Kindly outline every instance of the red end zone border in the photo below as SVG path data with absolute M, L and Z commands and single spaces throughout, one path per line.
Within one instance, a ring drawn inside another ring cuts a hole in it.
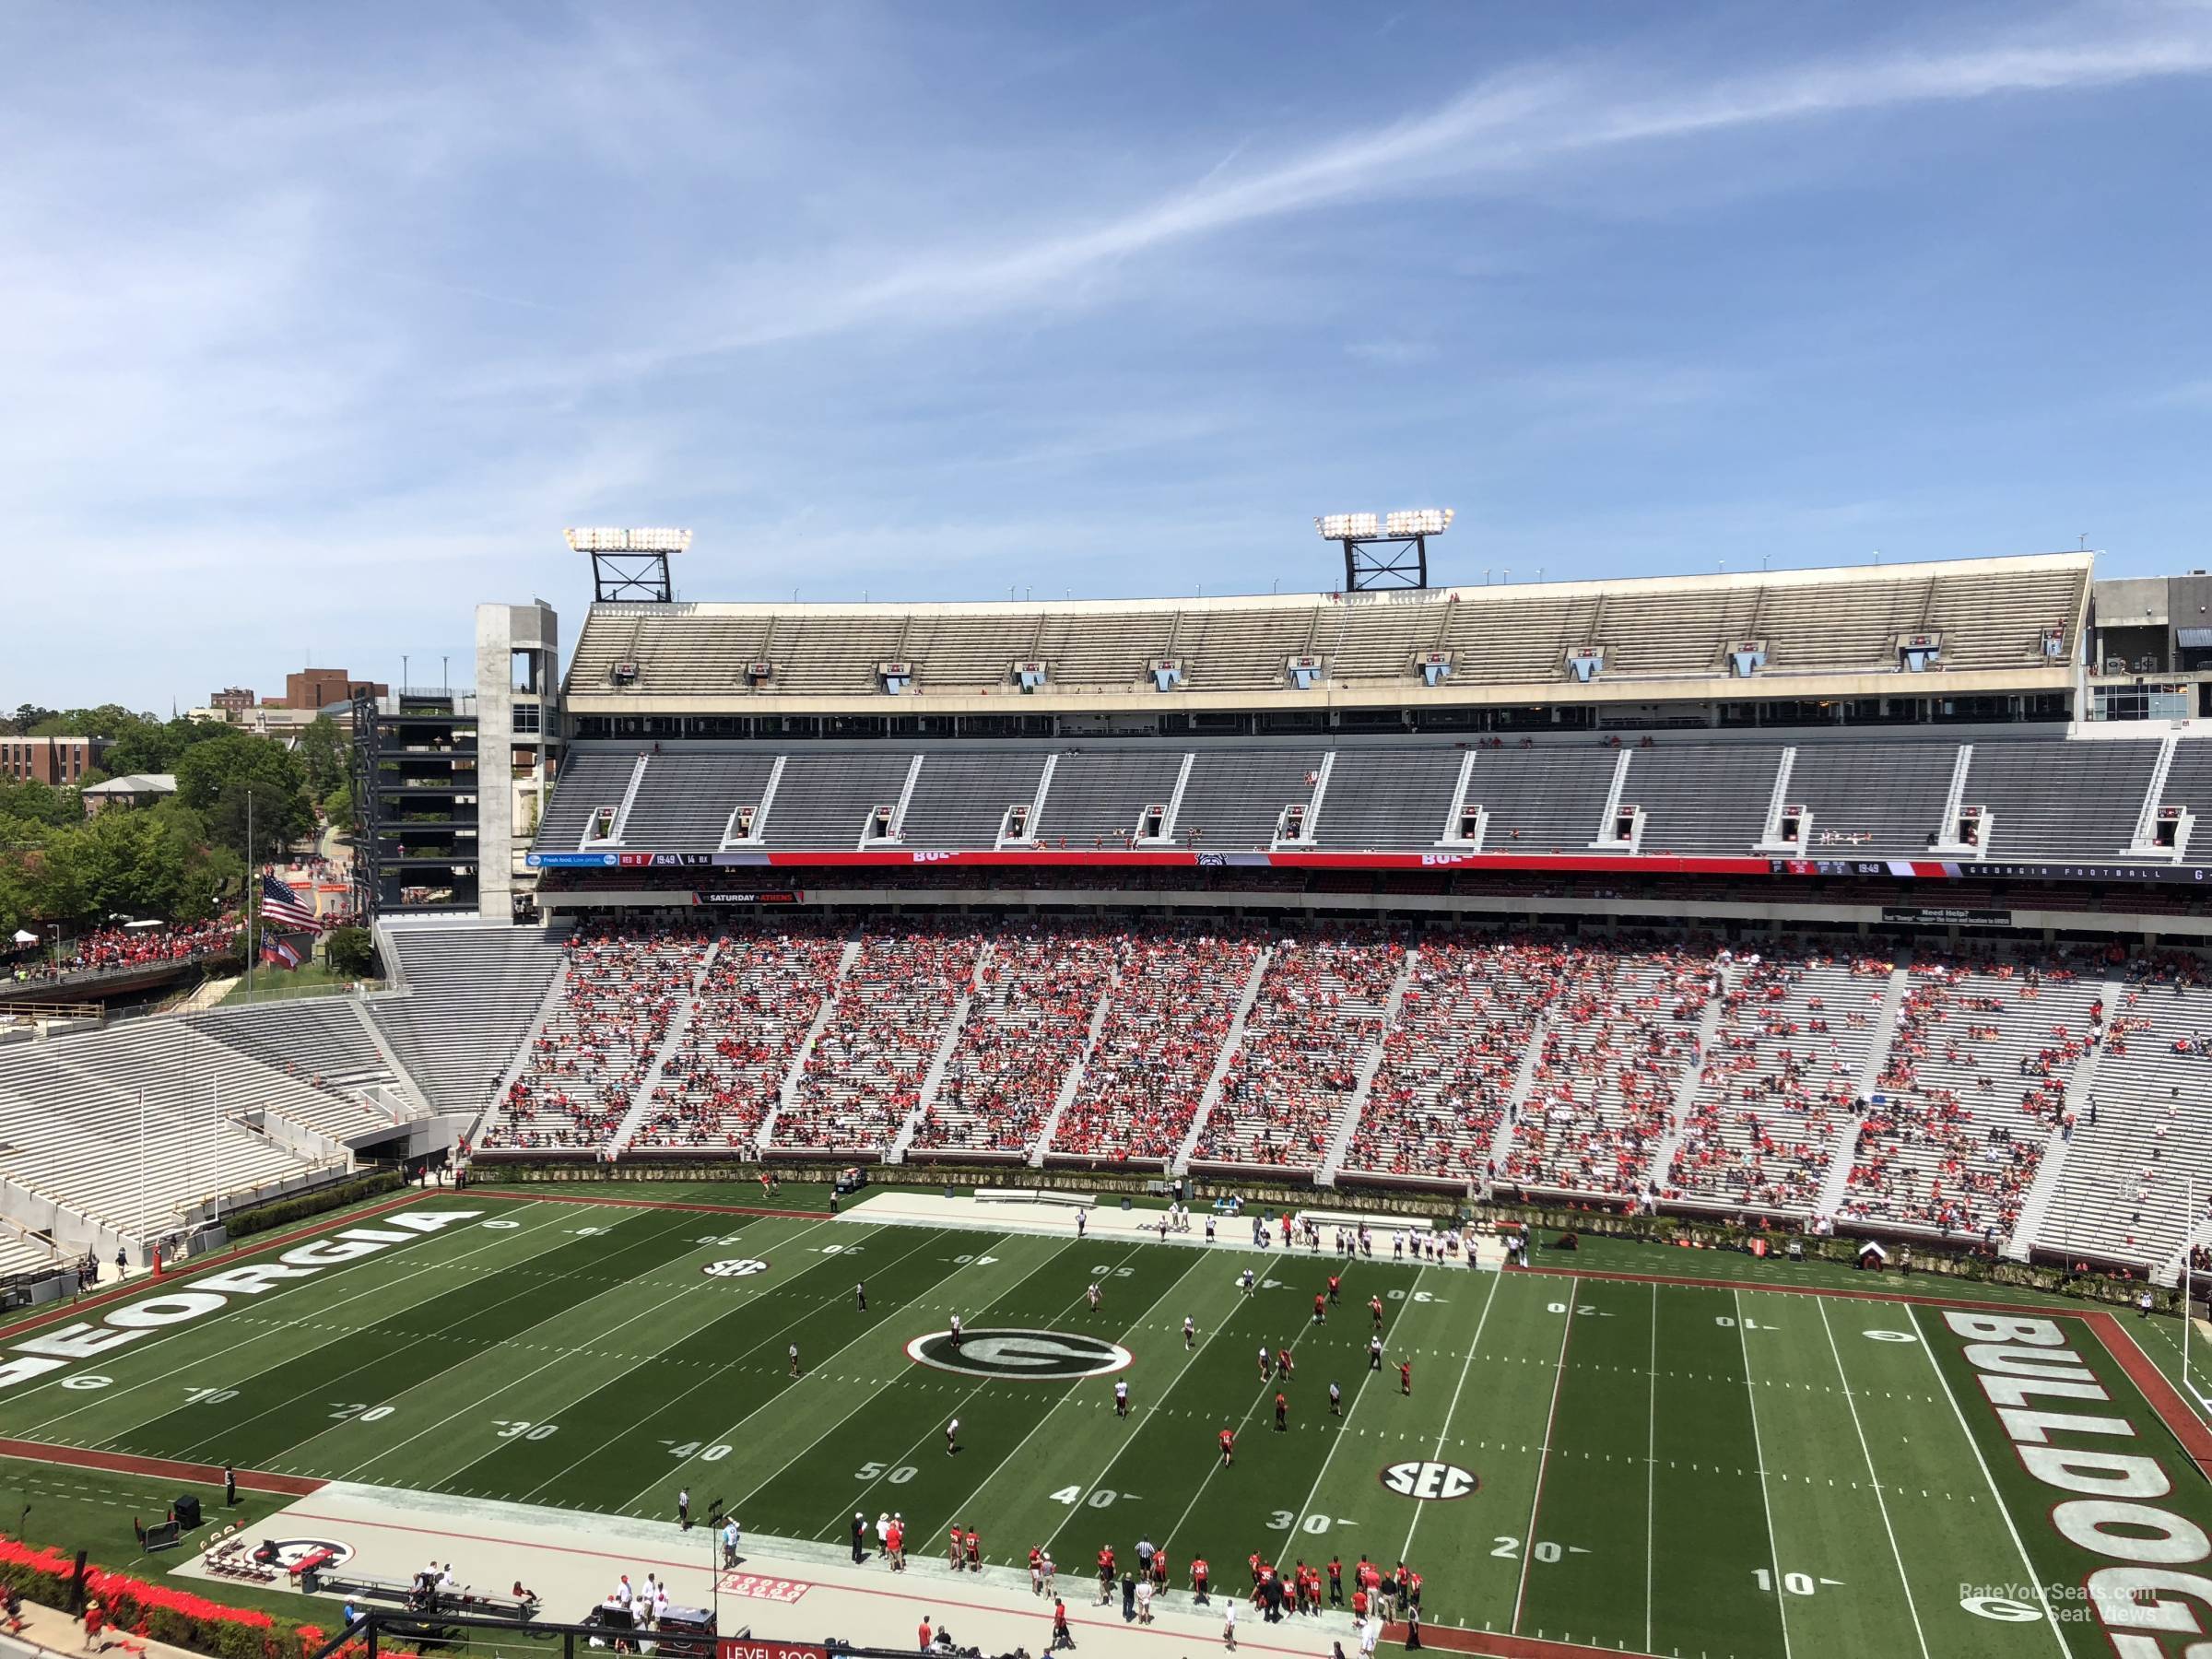
M 49 1465 L 190 1482 L 217 1488 L 223 1485 L 222 1466 L 171 1459 L 118 1453 L 0 1437 L 0 1455 Z M 244 1469 L 235 1471 L 240 1488 L 297 1497 L 312 1495 L 329 1483 L 322 1479 Z
M 2080 1315 L 2203 1475 L 2212 1480 L 2212 1430 L 2160 1369 L 2151 1360 L 2116 1316 L 2107 1312 L 2093 1312 Z

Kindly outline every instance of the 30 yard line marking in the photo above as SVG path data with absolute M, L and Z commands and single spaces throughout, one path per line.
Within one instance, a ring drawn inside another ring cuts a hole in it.
M 1553 1394 L 1548 1412 L 1528 1522 L 1521 1553 L 1522 1564 L 1511 1632 L 1519 1634 L 1531 1562 L 1535 1554 L 1536 1522 L 1552 1441 L 1557 1408 L 1566 1372 L 1566 1360 L 1581 1280 L 1571 1276 Z
M 1754 1447 L 1770 1546 L 1770 1562 L 1785 1659 L 1791 1653 L 1786 1609 L 1787 1594 L 1779 1559 L 1771 1499 L 1768 1494 L 1767 1480 L 1749 1356 L 1741 1289 L 1734 1288 L 1732 1296 L 1744 1365 L 1744 1376 L 1754 1436 Z
M 1883 1521 L 1923 1659 L 1931 1659 L 1926 1638 L 1917 1610 L 1917 1606 L 1887 1505 L 1880 1477 L 1875 1465 L 1855 1403 L 1855 1391 L 1850 1386 L 1824 1300 L 1818 1304 L 1823 1325 L 1869 1475 L 1869 1478 Z
M 1476 1330 L 1471 1340 L 1430 1460 L 1441 1462 L 1473 1359 L 1479 1350 L 1484 1329 L 1498 1289 L 1505 1276 L 1502 1269 L 1490 1275 L 1490 1284 Z M 1425 1504 L 1416 1503 L 1405 1542 L 1398 1554 L 1399 1560 L 1410 1560 L 1415 1533 Z
M 468 1412 L 484 1407 L 547 1370 L 572 1358 L 578 1350 L 641 1321 L 665 1313 L 677 1303 L 695 1294 L 716 1287 L 719 1281 L 701 1276 L 687 1284 L 674 1295 L 641 1310 L 610 1326 L 593 1326 L 582 1341 L 568 1348 L 556 1350 L 553 1357 L 516 1378 L 501 1382 L 498 1387 L 449 1413 L 402 1441 L 382 1450 L 339 1477 L 353 1481 L 360 1473 Z M 760 1296 L 803 1277 L 805 1274 L 837 1258 L 825 1257 L 774 1285 L 759 1284 L 741 1288 L 738 1306 L 748 1306 Z M 615 1382 L 691 1339 L 693 1333 L 679 1328 L 667 1343 L 635 1361 L 609 1382 Z M 440 1381 L 480 1355 L 472 1355 L 416 1382 L 394 1398 L 404 1399 L 415 1391 Z M 466 1470 L 501 1449 L 497 1446 L 476 1456 L 442 1478 L 441 1484 L 449 1488 Z M 795 1246 L 799 1240 L 830 1223 L 826 1218 L 775 1245 L 780 1252 Z M 325 1428 L 278 1455 L 288 1455 L 334 1430 Z M 538 1490 L 550 1482 L 542 1482 L 531 1491 Z M 532 1493 L 524 1493 L 522 1500 L 526 1500 Z
M 199 1367 L 294 1329 L 316 1324 L 321 1316 L 380 1292 L 402 1286 L 425 1275 L 496 1248 L 533 1230 L 500 1230 L 480 1245 L 453 1256 L 434 1256 L 335 1301 L 314 1304 L 307 1313 L 281 1324 L 276 1333 L 263 1332 L 248 1335 L 207 1354 L 191 1358 L 186 1363 Z M 177 1370 L 173 1366 L 139 1382 L 100 1393 L 95 1399 L 17 1431 L 27 1439 L 80 1414 L 103 1406 L 144 1388 L 176 1381 Z M 133 1357 L 153 1351 L 164 1341 L 216 1327 L 204 1324 L 186 1324 L 155 1333 L 150 1338 L 132 1345 Z M 354 1264 L 341 1264 L 335 1271 L 344 1273 L 347 1267 L 379 1263 L 388 1265 L 411 1263 L 415 1259 L 413 1252 L 403 1254 L 361 1257 Z M 134 1421 L 129 1427 L 100 1443 L 111 1445 L 124 1434 L 132 1433 L 170 1412 L 171 1407 L 161 1407 L 150 1417 Z M 248 1373 L 241 1382 L 251 1381 L 304 1356 L 293 1356 Z M 36 1383 L 14 1398 L 24 1399 L 49 1386 L 59 1388 L 59 1379 L 44 1383 Z M 557 1246 L 550 1241 L 521 1260 L 530 1261 Z M 301 1288 L 312 1284 L 327 1287 L 332 1279 L 322 1278 L 293 1283 Z M 424 1235 L 425 1243 L 441 1237 L 462 1237 L 456 1232 L 443 1235 Z M 192 1281 L 186 1281 L 181 1288 L 189 1290 Z M 267 1305 L 257 1299 L 255 1306 Z
M 1914 1332 L 1953 1409 L 1963 1437 L 1967 1441 L 2021 1560 L 2027 1583 L 2034 1586 L 2036 1596 L 2063 1656 L 2071 1653 L 2044 1589 L 2041 1577 L 2032 1564 L 2007 1505 L 1999 1492 L 1986 1461 L 1930 1344 L 1913 1306 L 1904 1304 Z
M 1351 1406 L 1345 1413 L 1342 1429 L 1332 1438 L 1331 1444 L 1306 1500 L 1296 1514 L 1292 1526 L 1297 1528 L 1310 1512 L 1333 1460 L 1335 1452 L 1347 1435 L 1351 1421 L 1363 1399 L 1369 1380 L 1378 1373 L 1371 1370 L 1361 1371 Z M 1405 1304 L 1407 1314 L 1418 1303 L 1413 1293 L 1419 1289 L 1428 1270 L 1424 1266 L 1418 1269 Z M 1448 1427 L 1451 1416 L 1448 1409 L 1444 1421 Z

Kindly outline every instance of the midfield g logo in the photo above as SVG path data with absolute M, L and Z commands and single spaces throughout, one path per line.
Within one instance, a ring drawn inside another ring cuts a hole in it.
M 1109 1374 L 1131 1366 L 1134 1357 L 1127 1348 L 1094 1336 L 1034 1329 L 994 1328 L 966 1331 L 957 1349 L 948 1331 L 933 1332 L 905 1344 L 907 1357 L 918 1363 L 971 1377 L 1008 1380 L 1066 1381 Z

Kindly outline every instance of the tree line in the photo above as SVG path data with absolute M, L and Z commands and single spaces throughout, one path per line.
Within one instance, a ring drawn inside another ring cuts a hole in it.
M 26 704 L 0 724 L 14 735 L 87 735 L 113 741 L 87 784 L 131 773 L 172 773 L 178 793 L 149 807 L 107 809 L 87 819 L 79 788 L 0 781 L 0 939 L 21 928 L 59 922 L 75 930 L 100 925 L 116 917 L 198 922 L 241 902 L 248 872 L 313 832 L 319 814 L 349 827 L 353 817 L 347 776 L 347 736 L 327 717 L 300 729 L 295 745 L 227 726 L 176 718 L 161 721 L 110 704 L 88 710 L 51 711 Z

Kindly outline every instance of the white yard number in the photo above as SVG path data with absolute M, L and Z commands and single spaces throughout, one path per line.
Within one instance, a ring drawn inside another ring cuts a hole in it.
M 1579 1315 L 1586 1317 L 1597 1315 L 1599 1310 L 1593 1304 L 1577 1304 L 1574 1311 Z M 1564 1302 L 1552 1302 L 1547 1305 L 1547 1311 L 1553 1313 L 1565 1314 L 1568 1311 L 1568 1305 Z M 1426 1294 L 1418 1300 L 1427 1300 Z M 1724 1319 L 1723 1323 L 1732 1323 Z
M 200 1387 L 186 1389 L 186 1404 L 221 1404 L 236 1398 L 238 1392 L 235 1388 L 210 1388 Z
M 1780 1328 L 1770 1325 L 1762 1325 L 1754 1319 L 1747 1317 L 1742 1322 L 1742 1328 L 1747 1331 L 1756 1330 L 1774 1330 Z M 1737 1324 L 1736 1318 L 1726 1315 L 1715 1315 L 1716 1325 L 1724 1328 L 1734 1328 Z
M 871 1460 L 855 1472 L 854 1479 L 869 1483 L 880 1479 L 895 1485 L 906 1484 L 916 1477 L 919 1469 L 913 1465 L 900 1465 L 895 1467 Z
M 595 1226 L 586 1226 L 566 1230 L 573 1235 L 582 1237 L 595 1236 L 603 1233 L 607 1230 Z
M 1047 1494 L 1050 1500 L 1072 1507 L 1082 1501 L 1095 1509 L 1101 1509 L 1111 1506 L 1120 1495 L 1111 1488 L 1098 1488 L 1090 1490 L 1086 1498 L 1084 1489 L 1078 1486 L 1067 1486 Z
M 1424 1290 L 1416 1290 L 1409 1292 L 1403 1288 L 1393 1288 L 1387 1292 L 1388 1299 L 1394 1300 L 1409 1300 L 1416 1303 L 1430 1303 L 1433 1300 L 1431 1293 Z
M 1548 1564 L 1558 1562 L 1563 1558 L 1564 1550 L 1562 1546 L 1554 1541 L 1540 1541 L 1532 1547 L 1531 1556 L 1537 1561 Z M 1522 1540 L 1516 1537 L 1500 1535 L 1493 1538 L 1492 1557 L 1510 1559 L 1517 1559 Z
M 1808 1596 L 1817 1593 L 1816 1581 L 1808 1574 L 1794 1571 L 1783 1575 L 1783 1586 L 1789 1594 Z M 1767 1568 L 1755 1568 L 1752 1573 L 1761 1592 L 1771 1593 L 1773 1589 L 1772 1576 Z
M 706 1444 L 697 1441 L 690 1441 L 671 1447 L 671 1454 L 679 1458 L 687 1459 L 696 1455 L 703 1462 L 717 1462 L 728 1457 L 733 1448 L 728 1444 Z
M 1101 1278 L 1110 1277 L 1124 1278 L 1134 1277 L 1134 1269 L 1126 1266 L 1112 1267 L 1100 1264 L 1090 1270 L 1093 1276 Z
M 361 1404 L 333 1402 L 334 1409 L 329 1415 L 329 1420 L 355 1420 L 362 1422 L 375 1422 L 392 1416 L 394 1408 L 388 1405 L 371 1406 Z
M 551 1422 L 533 1422 L 526 1420 L 494 1419 L 498 1438 L 508 1439 L 523 1438 L 531 1441 L 544 1441 L 558 1431 L 558 1425 Z
M 696 1244 L 702 1245 L 731 1246 L 742 1241 L 737 1234 L 720 1236 L 703 1236 L 693 1241 Z
M 992 1254 L 959 1254 L 950 1259 L 958 1265 L 994 1265 L 1000 1259 Z

